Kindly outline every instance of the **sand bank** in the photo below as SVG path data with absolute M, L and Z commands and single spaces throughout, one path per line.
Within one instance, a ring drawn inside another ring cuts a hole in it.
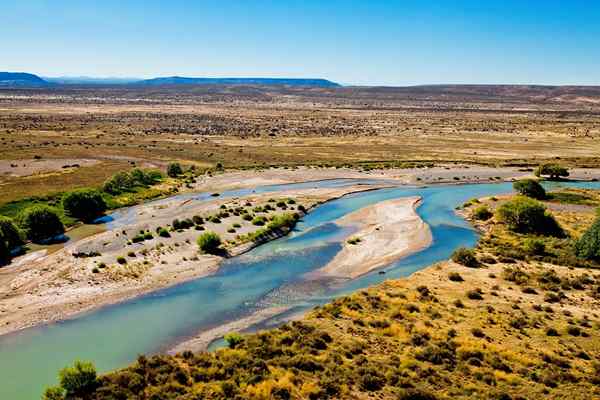
M 318 270 L 307 275 L 309 279 L 328 277 L 355 278 L 429 246 L 432 240 L 432 235 L 428 226 L 418 215 L 415 211 L 420 202 L 420 197 L 409 197 L 384 201 L 358 210 L 336 221 L 340 225 L 357 227 L 358 231 L 350 237 L 361 240 L 355 244 L 345 243 L 343 248 L 330 263 Z

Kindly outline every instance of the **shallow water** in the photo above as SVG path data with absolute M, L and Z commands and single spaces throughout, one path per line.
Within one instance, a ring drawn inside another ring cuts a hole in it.
M 465 221 L 454 213 L 454 208 L 471 198 L 511 192 L 511 183 L 437 186 L 422 188 L 394 188 L 354 194 L 321 205 L 303 219 L 290 235 L 259 247 L 241 256 L 227 260 L 216 275 L 194 280 L 129 301 L 106 307 L 75 319 L 30 329 L 0 337 L 0 399 L 37 399 L 44 386 L 55 384 L 57 370 L 77 359 L 92 360 L 101 372 L 123 366 L 135 359 L 138 354 L 158 352 L 197 332 L 249 314 L 263 307 L 286 304 L 294 306 L 296 312 L 327 301 L 336 296 L 389 279 L 408 275 L 435 262 L 446 259 L 457 246 L 473 246 L 478 237 Z M 384 276 L 375 272 L 331 288 L 324 285 L 306 284 L 302 277 L 305 273 L 324 266 L 341 249 L 341 242 L 347 233 L 331 221 L 367 205 L 389 199 L 415 195 L 423 196 L 423 202 L 418 212 L 432 229 L 433 242 L 430 247 L 386 267 Z M 571 186 L 600 188 L 600 182 L 575 184 Z

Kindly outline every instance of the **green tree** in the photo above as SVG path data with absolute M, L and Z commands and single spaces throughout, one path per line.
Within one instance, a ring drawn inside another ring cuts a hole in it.
M 118 173 L 114 175 L 105 182 L 102 189 L 105 192 L 115 195 L 125 191 L 131 190 L 135 185 L 135 179 L 127 172 L 123 171 Z
M 549 176 L 549 179 L 553 180 L 557 180 L 562 177 L 568 177 L 569 175 L 568 169 L 557 164 L 541 164 L 535 171 L 535 175 L 539 177 L 545 176 Z
M 204 233 L 197 238 L 197 243 L 201 251 L 205 253 L 212 254 L 216 254 L 220 251 L 221 241 L 220 237 L 216 233 L 208 231 Z
M 67 193 L 63 196 L 62 201 L 63 207 L 68 214 L 85 222 L 88 222 L 92 221 L 103 214 L 106 210 L 107 206 L 100 192 L 93 189 L 79 189 Z
M 538 201 L 524 196 L 517 196 L 516 198 L 503 204 L 497 211 L 497 216 L 498 220 L 505 223 L 510 230 L 521 233 L 534 233 L 561 237 L 565 234 L 552 215 L 548 213 L 544 205 Z
M 523 179 L 513 183 L 513 187 L 515 191 L 522 195 L 536 199 L 541 200 L 547 197 L 545 190 L 539 182 L 533 179 Z
M 579 257 L 584 259 L 600 261 L 600 218 L 597 218 L 591 226 L 582 236 L 576 243 L 575 246 L 576 255 Z
M 93 364 L 89 362 L 76 361 L 72 367 L 64 367 L 59 373 L 59 380 L 61 388 L 66 392 L 67 397 L 80 397 L 94 390 L 98 384 L 97 379 L 97 372 Z
M 493 214 L 486 205 L 482 205 L 478 207 L 473 211 L 473 218 L 484 221 L 490 219 L 493 215 Z
M 63 224 L 59 217 L 59 215 L 55 209 L 44 205 L 36 205 L 25 209 L 18 215 L 18 221 L 21 227 L 25 230 L 27 238 L 34 242 L 39 242 L 45 239 L 50 239 L 65 232 Z
M 0 215 L 0 265 L 2 265 L 9 262 L 11 258 L 11 251 L 23 243 L 22 234 L 12 219 Z
M 176 163 L 172 163 L 168 164 L 167 169 L 167 175 L 174 178 L 177 177 L 183 173 L 183 172 L 182 168 L 180 164 L 175 162 Z

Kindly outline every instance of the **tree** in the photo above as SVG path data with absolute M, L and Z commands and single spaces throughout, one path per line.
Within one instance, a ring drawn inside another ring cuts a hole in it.
M 18 220 L 21 227 L 25 230 L 27 236 L 32 242 L 37 242 L 57 236 L 65 232 L 64 227 L 56 210 L 50 207 L 43 205 L 35 205 L 26 209 L 19 214 Z
M 515 191 L 522 195 L 536 199 L 541 200 L 547 197 L 545 190 L 539 182 L 533 179 L 523 179 L 513 183 L 513 187 Z
M 205 253 L 212 254 L 216 254 L 219 252 L 221 244 L 221 240 L 217 233 L 211 232 L 206 232 L 201 235 L 197 238 L 197 243 L 201 251 Z
M 600 261 L 600 218 L 597 218 L 591 226 L 582 236 L 575 244 L 575 251 L 577 256 L 584 259 Z
M 100 192 L 93 189 L 79 189 L 66 193 L 62 199 L 62 205 L 66 212 L 73 217 L 78 218 L 86 222 L 92 221 L 103 214 L 106 210 L 107 206 Z
M 557 180 L 562 177 L 568 177 L 569 175 L 567 168 L 561 166 L 556 164 L 541 164 L 535 171 L 535 175 L 539 177 L 545 176 L 549 176 L 550 180 Z
M 128 172 L 122 171 L 124 172 L 119 172 L 114 175 L 105 182 L 102 189 L 105 192 L 115 195 L 120 193 L 124 191 L 131 190 L 135 185 L 135 180 Z
M 74 396 L 80 397 L 94 390 L 97 384 L 97 373 L 93 364 L 89 362 L 75 361 L 74 366 L 72 367 L 64 367 L 59 373 L 59 377 L 60 385 L 66 393 L 67 397 Z
M 183 173 L 182 166 L 178 163 L 169 163 L 167 167 L 167 174 L 168 176 L 173 178 L 177 177 Z
M 473 211 L 473 218 L 480 220 L 485 221 L 489 219 L 493 216 L 493 214 L 486 205 L 482 205 L 478 207 Z
M 22 234 L 12 219 L 0 215 L 0 265 L 2 265 L 9 262 L 11 258 L 11 251 L 23 243 Z
M 524 196 L 517 196 L 516 198 L 503 204 L 497 211 L 497 216 L 498 220 L 505 223 L 510 230 L 520 233 L 534 233 L 561 237 L 565 234 L 552 215 L 548 213 L 544 205 L 538 201 Z

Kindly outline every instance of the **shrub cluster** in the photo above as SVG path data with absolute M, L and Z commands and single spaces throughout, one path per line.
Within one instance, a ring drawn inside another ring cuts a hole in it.
M 563 237 L 565 234 L 552 215 L 548 212 L 543 204 L 533 199 L 523 196 L 517 196 L 516 198 L 503 204 L 497 211 L 497 216 L 499 220 L 507 224 L 508 228 L 513 231 L 520 233 L 534 233 L 559 237 Z
M 102 215 L 106 211 L 107 206 L 100 192 L 93 189 L 80 189 L 65 193 L 62 199 L 62 204 L 65 211 L 71 216 L 80 219 L 85 222 L 90 222 Z
M 541 200 L 545 199 L 547 196 L 546 191 L 538 181 L 531 179 L 523 179 L 513 183 L 513 187 L 515 191 L 522 195 L 536 199 Z
M 217 254 L 220 252 L 221 240 L 218 234 L 210 231 L 204 233 L 197 238 L 197 243 L 201 251 L 208 254 Z
M 36 205 L 25 209 L 18 215 L 18 222 L 21 227 L 26 233 L 27 238 L 36 243 L 48 239 L 55 237 L 64 233 L 65 229 L 57 211 L 50 207 L 43 205 Z
M 159 170 L 143 170 L 136 168 L 129 172 L 120 172 L 114 175 L 105 182 L 102 189 L 105 192 L 113 195 L 117 195 L 124 192 L 131 191 L 137 187 L 146 187 L 152 185 L 161 181 L 163 177 Z

